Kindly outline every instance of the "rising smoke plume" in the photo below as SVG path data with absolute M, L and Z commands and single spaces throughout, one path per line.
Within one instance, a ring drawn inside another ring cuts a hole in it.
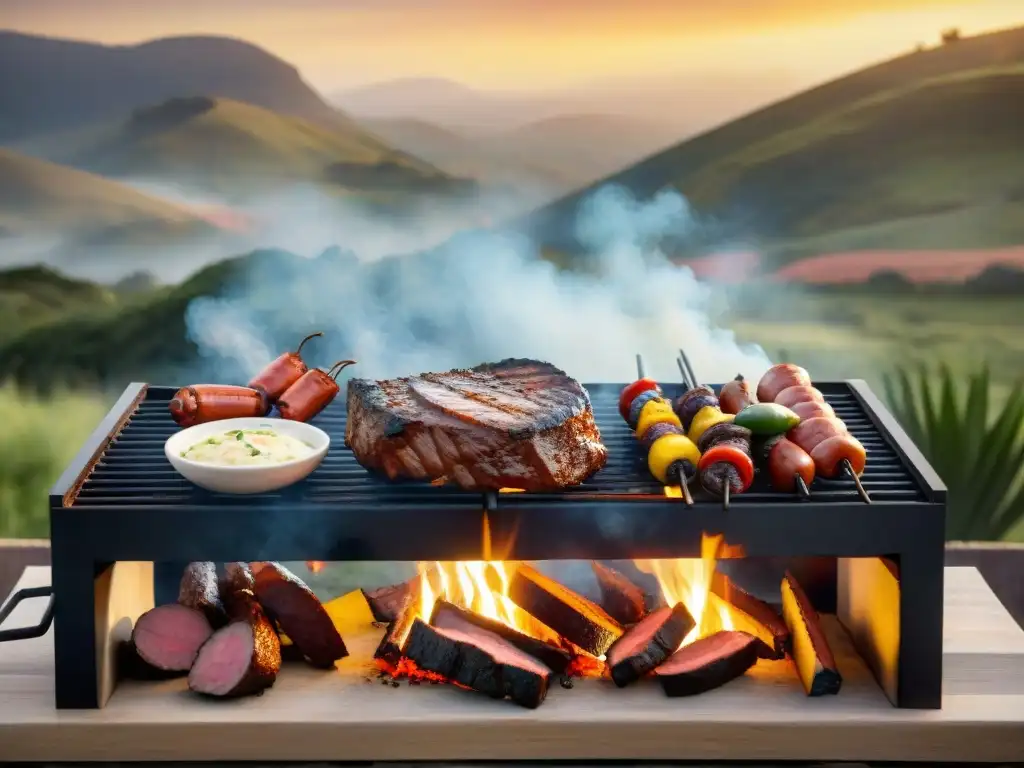
M 710 290 L 696 281 L 690 271 L 671 265 L 656 244 L 666 238 L 681 239 L 700 227 L 684 197 L 668 190 L 642 202 L 618 187 L 603 187 L 583 202 L 577 213 L 575 237 L 586 252 L 587 272 L 564 272 L 540 258 L 536 244 L 521 235 L 490 230 L 466 230 L 423 254 L 370 261 L 351 251 L 334 251 L 296 263 L 277 259 L 263 259 L 219 296 L 196 299 L 187 309 L 188 332 L 204 357 L 204 373 L 223 381 L 242 381 L 308 331 L 321 330 L 326 333 L 311 363 L 324 365 L 346 356 L 359 360 L 352 375 L 381 378 L 466 366 L 513 356 L 549 360 L 582 381 L 628 381 L 635 376 L 634 354 L 643 354 L 650 375 L 677 382 L 676 349 L 685 348 L 702 380 L 723 382 L 740 371 L 755 380 L 770 364 L 761 348 L 740 346 L 731 332 L 713 327 L 709 317 Z

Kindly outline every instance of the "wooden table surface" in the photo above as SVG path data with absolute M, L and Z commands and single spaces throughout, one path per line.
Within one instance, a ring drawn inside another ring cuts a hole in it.
M 1006 763 L 1024 760 L 1024 635 L 974 568 L 946 568 L 944 707 L 937 712 L 893 709 L 851 646 L 841 626 L 829 619 L 827 628 L 845 683 L 838 697 L 805 698 L 789 662 L 760 662 L 748 675 L 715 691 L 688 699 L 667 699 L 655 683 L 643 683 L 621 690 L 604 681 L 578 681 L 570 691 L 555 684 L 543 706 L 531 711 L 446 686 L 401 684 L 398 689 L 375 679 L 369 660 L 379 629 L 346 638 L 352 654 L 332 672 L 313 671 L 300 663 L 286 665 L 273 688 L 260 697 L 231 701 L 207 701 L 190 694 L 181 680 L 155 683 L 121 682 L 105 710 L 57 711 L 53 704 L 52 636 L 0 645 L 0 761 L 303 761 L 664 760 L 984 762 Z M 5 626 L 34 624 L 44 608 L 42 599 L 22 603 Z M 49 584 L 49 568 L 28 568 L 18 588 Z

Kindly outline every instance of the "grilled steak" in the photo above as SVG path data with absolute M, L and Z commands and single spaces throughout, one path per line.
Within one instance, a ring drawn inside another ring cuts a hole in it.
M 531 360 L 512 359 L 468 369 L 381 381 L 351 379 L 348 385 L 348 415 L 346 442 L 361 465 L 390 477 L 449 482 L 468 490 L 490 490 L 506 487 L 528 490 L 553 490 L 579 483 L 605 465 L 607 452 L 595 423 L 588 393 L 580 384 L 550 364 Z

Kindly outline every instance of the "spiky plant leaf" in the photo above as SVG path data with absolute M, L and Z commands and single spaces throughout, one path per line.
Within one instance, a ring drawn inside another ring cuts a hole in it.
M 989 370 L 986 366 L 965 381 L 956 378 L 944 364 L 935 375 L 923 367 L 912 373 L 902 367 L 884 378 L 885 394 L 894 414 L 947 486 L 947 539 L 999 540 L 1024 519 L 1024 488 L 1021 483 L 1021 468 L 1024 463 L 1024 382 L 1015 386 L 1005 404 L 994 412 L 991 407 Z

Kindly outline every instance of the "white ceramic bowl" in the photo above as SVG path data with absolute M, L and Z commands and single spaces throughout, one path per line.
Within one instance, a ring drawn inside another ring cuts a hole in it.
M 330 439 L 326 432 L 307 423 L 276 418 L 234 418 L 199 424 L 182 430 L 172 435 L 165 443 L 165 454 L 173 467 L 184 477 L 199 486 L 212 491 L 239 494 L 256 494 L 280 489 L 304 479 L 318 467 L 329 449 Z M 277 464 L 253 466 L 224 466 L 207 464 L 184 458 L 180 455 L 194 444 L 232 429 L 274 429 L 278 434 L 291 436 L 304 442 L 314 449 L 308 457 Z

